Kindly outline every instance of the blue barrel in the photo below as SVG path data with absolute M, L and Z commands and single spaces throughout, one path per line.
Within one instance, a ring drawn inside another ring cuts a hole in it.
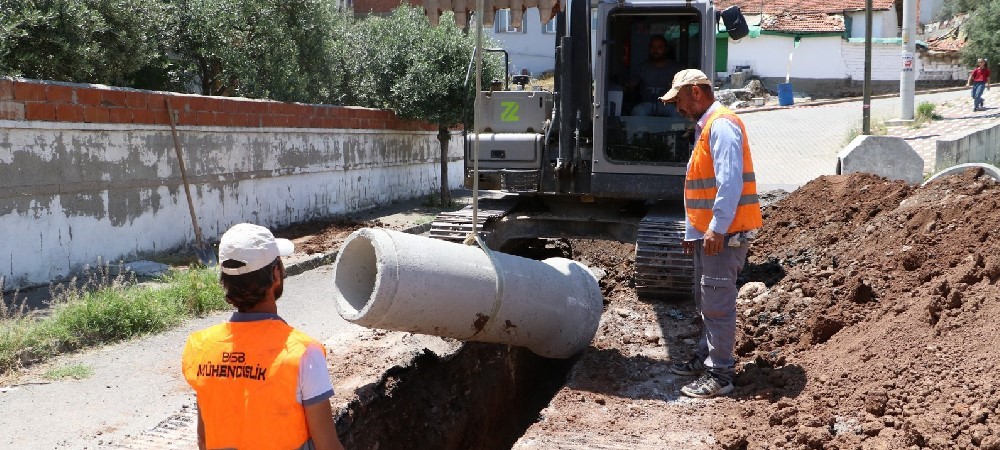
M 778 98 L 780 106 L 788 106 L 794 104 L 793 97 L 792 83 L 782 83 L 778 85 Z

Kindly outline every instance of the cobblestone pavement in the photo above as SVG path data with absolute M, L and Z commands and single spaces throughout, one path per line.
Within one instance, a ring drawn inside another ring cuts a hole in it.
M 857 99 L 842 102 L 818 104 L 798 104 L 790 107 L 739 112 L 746 126 L 753 152 L 758 184 L 762 190 L 777 189 L 792 190 L 819 176 L 835 173 L 838 153 L 849 143 L 849 139 L 861 131 L 862 101 Z M 986 96 L 987 111 L 973 113 L 968 88 L 916 95 L 914 107 L 924 102 L 936 104 L 935 113 L 941 115 L 942 119 L 932 121 L 919 128 L 908 126 L 889 127 L 889 135 L 903 137 L 925 160 L 925 172 L 932 170 L 937 139 L 956 133 L 969 132 L 997 122 L 1000 108 L 991 105 L 1000 105 L 1000 91 L 991 89 Z M 898 118 L 901 106 L 899 97 L 872 99 L 872 123 Z
M 924 169 L 925 173 L 934 172 L 936 144 L 938 139 L 963 136 L 975 131 L 1000 123 L 1000 91 L 991 89 L 983 95 L 987 106 L 985 111 L 973 111 L 971 95 L 966 91 L 961 91 L 964 95 L 936 104 L 934 113 L 941 118 L 926 123 L 918 127 L 910 126 L 898 126 L 889 128 L 888 135 L 901 137 L 908 142 L 911 146 L 924 160 L 925 164 Z

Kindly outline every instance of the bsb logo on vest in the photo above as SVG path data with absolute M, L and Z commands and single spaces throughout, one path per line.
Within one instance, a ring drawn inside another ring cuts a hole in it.
M 197 376 L 202 377 L 235 378 L 244 378 L 262 381 L 266 380 L 266 375 L 267 369 L 257 365 L 252 366 L 243 364 L 246 360 L 246 356 L 244 352 L 222 352 L 221 359 L 223 364 L 216 364 L 209 360 L 206 364 L 198 364 Z

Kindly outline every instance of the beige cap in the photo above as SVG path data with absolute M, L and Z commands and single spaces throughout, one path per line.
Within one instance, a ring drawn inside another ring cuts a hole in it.
M 671 89 L 665 94 L 659 98 L 663 102 L 671 102 L 675 101 L 681 87 L 692 85 L 711 85 L 711 82 L 708 78 L 705 73 L 697 69 L 686 69 L 680 71 L 674 76 Z

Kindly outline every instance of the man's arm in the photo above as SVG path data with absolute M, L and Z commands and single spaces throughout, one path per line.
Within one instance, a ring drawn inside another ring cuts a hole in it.
M 316 450 L 345 450 L 338 438 L 334 421 L 333 420 L 332 409 L 329 401 L 321 401 L 304 407 L 308 430 Z

